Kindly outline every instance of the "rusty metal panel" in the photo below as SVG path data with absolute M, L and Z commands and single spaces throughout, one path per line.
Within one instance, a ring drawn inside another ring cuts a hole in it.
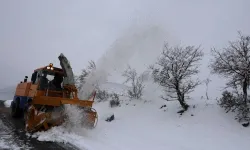
M 19 83 L 17 86 L 15 94 L 17 96 L 28 96 L 29 91 L 31 84 L 31 82 L 26 82 L 24 83 Z
M 36 96 L 37 92 L 37 89 L 38 85 L 34 84 L 33 83 L 30 87 L 29 94 L 28 92 L 28 97 L 32 97 Z
M 42 96 L 35 96 L 33 99 L 33 104 L 47 105 L 50 106 L 61 106 L 61 98 L 52 97 Z

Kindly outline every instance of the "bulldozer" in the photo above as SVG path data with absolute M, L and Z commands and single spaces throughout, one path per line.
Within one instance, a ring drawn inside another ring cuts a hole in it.
M 75 80 L 73 72 L 70 64 L 67 58 L 61 53 L 58 58 L 60 62 L 61 68 L 54 67 L 52 63 L 43 67 L 34 70 L 31 77 L 31 81 L 28 82 L 28 76 L 25 76 L 24 80 L 18 83 L 13 100 L 11 103 L 11 116 L 14 118 L 21 118 L 25 125 L 25 130 L 28 132 L 46 131 L 52 127 L 62 125 L 70 116 L 66 114 L 65 108 L 68 104 L 77 108 L 75 109 L 80 109 L 83 114 L 82 115 L 84 119 L 81 122 L 84 127 L 94 128 L 96 126 L 98 118 L 96 110 L 92 107 L 95 99 L 96 92 L 94 90 L 89 99 L 85 100 L 80 100 L 78 97 L 78 91 L 75 84 Z

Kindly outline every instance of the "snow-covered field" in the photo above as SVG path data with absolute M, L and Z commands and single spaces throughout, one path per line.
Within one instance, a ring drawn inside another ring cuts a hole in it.
M 139 150 L 137 149 L 150 150 L 154 149 L 161 150 L 169 149 L 174 150 L 236 150 L 240 148 L 242 150 L 249 150 L 250 130 L 242 126 L 233 119 L 233 115 L 225 114 L 223 110 L 217 106 L 216 101 L 206 101 L 197 97 L 195 100 L 190 100 L 189 103 L 192 107 L 186 113 L 181 116 L 176 113 L 180 108 L 178 102 L 167 102 L 159 99 L 136 100 L 128 101 L 125 97 L 121 97 L 122 102 L 121 107 L 110 108 L 108 102 L 95 103 L 94 107 L 97 111 L 99 115 L 99 121 L 97 127 L 92 130 L 87 130 L 83 128 L 75 128 L 55 127 L 48 131 L 37 133 L 31 136 L 41 141 L 47 141 L 68 142 L 84 150 Z M 111 122 L 106 122 L 105 120 L 109 115 L 114 113 L 115 117 L 115 120 Z M 118 84 L 113 88 L 121 91 L 122 86 L 118 86 Z M 165 104 L 168 106 L 161 109 L 159 108 Z
M 94 104 L 94 108 L 97 110 L 99 117 L 98 123 L 95 129 L 90 130 L 77 126 L 66 127 L 62 126 L 53 128 L 45 132 L 39 132 L 31 135 L 31 138 L 35 138 L 40 141 L 54 141 L 58 142 L 69 143 L 83 150 L 136 150 L 141 149 L 146 150 L 150 150 L 154 149 L 159 150 L 230 150 L 249 150 L 250 132 L 249 128 L 245 128 L 234 119 L 233 114 L 227 114 L 216 104 L 215 97 L 213 91 L 216 91 L 215 86 L 208 92 L 211 96 L 211 100 L 206 100 L 201 96 L 205 97 L 204 87 L 198 87 L 196 91 L 192 94 L 192 99 L 187 102 L 191 107 L 182 116 L 176 112 L 181 109 L 177 101 L 166 102 L 159 97 L 162 93 L 160 88 L 154 86 L 147 83 L 146 89 L 142 100 L 128 100 L 128 97 L 120 96 L 121 103 L 121 107 L 109 108 L 109 101 L 96 103 Z M 101 88 L 113 93 L 124 94 L 128 87 L 119 83 L 114 82 L 101 84 Z M 0 143 L 0 147 L 3 148 L 9 146 L 16 148 L 15 144 L 10 144 L 8 140 L 3 139 L 1 134 Z M 106 118 L 112 114 L 115 114 L 115 120 L 111 122 L 105 122 Z M 71 109 L 72 117 L 76 120 L 79 115 L 75 109 Z M 4 103 L 9 108 L 11 100 L 9 100 Z M 164 105 L 168 106 L 160 109 Z
M 247 127 L 246 129 L 236 122 L 230 114 L 225 114 L 222 109 L 217 106 L 214 101 L 207 101 L 198 99 L 189 101 L 192 106 L 195 105 L 195 108 L 191 107 L 190 110 L 181 116 L 175 112 L 180 109 L 177 102 L 166 102 L 160 99 L 155 99 L 150 101 L 138 101 L 134 100 L 129 102 L 124 101 L 121 107 L 113 108 L 109 108 L 108 102 L 97 103 L 94 107 L 97 109 L 99 116 L 99 121 L 97 127 L 92 130 L 87 130 L 83 128 L 73 128 L 55 127 L 48 131 L 35 134 L 32 136 L 41 141 L 47 141 L 68 142 L 84 150 L 118 150 L 135 150 L 139 149 L 150 150 L 154 149 L 161 150 L 169 149 L 174 150 L 209 150 L 213 149 L 220 150 L 236 150 L 240 148 L 242 150 L 249 150 L 250 131 Z M 0 147 L 5 148 L 18 149 L 17 145 L 10 143 L 2 137 L 6 137 L 1 134 Z M 111 122 L 105 122 L 106 117 L 113 113 L 115 114 L 115 120 Z M 167 104 L 167 107 L 160 109 L 163 104 Z
M 158 97 L 162 91 L 156 86 L 154 89 L 152 85 L 147 84 L 145 91 L 143 100 L 130 100 L 123 96 L 120 97 L 121 103 L 121 107 L 109 108 L 109 101 L 97 103 L 94 104 L 94 108 L 97 110 L 99 117 L 97 128 L 90 130 L 85 129 L 82 127 L 55 127 L 45 132 L 39 132 L 30 136 L 40 141 L 52 141 L 69 143 L 83 150 L 139 150 L 137 149 L 150 150 L 154 149 L 161 150 L 169 149 L 174 150 L 235 150 L 239 149 L 244 150 L 249 150 L 250 132 L 249 128 L 245 128 L 234 119 L 233 114 L 227 114 L 217 105 L 215 100 L 208 100 L 202 99 L 200 95 L 204 95 L 206 94 L 198 93 L 194 94 L 193 98 L 187 102 L 191 105 L 189 111 L 180 116 L 177 112 L 180 108 L 179 104 L 175 101 L 167 102 Z M 116 92 L 123 95 L 126 92 L 127 86 L 116 83 L 106 83 L 100 86 L 110 92 Z M 0 146 L 2 148 L 19 149 L 16 143 L 9 143 L 11 140 L 6 140 L 5 131 L 1 131 Z M 111 122 L 105 122 L 106 118 L 112 114 L 115 114 L 115 120 Z M 78 113 L 73 109 L 71 113 L 75 116 L 74 119 L 77 119 Z M 4 104 L 9 108 L 11 100 L 7 100 Z M 166 103 L 167 107 L 159 108 Z M 5 129 L 2 127 L 2 123 L 0 128 Z

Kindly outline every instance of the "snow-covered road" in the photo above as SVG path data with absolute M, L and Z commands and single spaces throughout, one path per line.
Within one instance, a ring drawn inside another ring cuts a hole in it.
M 6 100 L 4 101 L 0 101 L 0 150 L 4 149 L 9 150 L 23 150 L 23 149 L 27 150 L 31 149 L 42 150 L 46 149 L 49 150 L 59 149 L 66 150 L 79 150 L 76 147 L 68 143 L 68 144 L 52 142 L 45 142 L 37 141 L 36 139 L 32 138 L 25 133 L 23 129 L 23 123 L 19 121 L 11 118 L 10 115 L 10 109 L 8 108 L 10 105 L 11 100 Z
M 11 128 L 7 127 L 3 122 L 4 121 L 0 120 L 0 149 L 9 149 L 13 150 L 26 149 L 28 150 L 32 147 L 24 143 L 15 137 L 14 136 L 12 132 Z

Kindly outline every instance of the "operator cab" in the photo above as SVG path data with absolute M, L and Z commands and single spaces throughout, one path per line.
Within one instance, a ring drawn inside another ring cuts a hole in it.
M 41 67 L 43 68 L 36 69 L 32 75 L 31 80 L 32 84 L 38 84 L 38 90 L 44 90 L 42 91 L 49 89 L 47 90 L 57 91 L 61 91 L 62 89 L 62 85 L 64 77 L 64 73 L 62 69 L 54 67 L 52 63 L 50 63 L 49 66 Z

